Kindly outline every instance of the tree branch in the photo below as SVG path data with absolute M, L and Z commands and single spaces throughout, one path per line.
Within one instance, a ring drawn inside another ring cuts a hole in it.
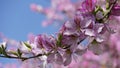
M 8 58 L 17 59 L 21 59 L 22 61 L 30 59 L 39 57 L 45 55 L 43 54 L 39 54 L 34 56 L 28 57 L 20 57 L 8 56 L 0 55 L 0 57 L 4 58 Z

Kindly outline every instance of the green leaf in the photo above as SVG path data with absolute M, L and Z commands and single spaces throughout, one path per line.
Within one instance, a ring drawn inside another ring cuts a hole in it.
M 18 56 L 18 53 L 14 51 L 11 51 L 9 52 L 16 56 Z
M 2 54 L 2 48 L 0 46 L 0 54 Z
M 99 11 L 100 7 L 98 5 L 94 11 L 94 15 L 95 14 Z
M 103 7 L 98 6 L 97 5 L 93 13 L 95 16 L 97 12 L 100 11 L 103 13 L 104 12 L 102 8 Z
M 5 45 L 1 45 L 1 50 L 3 55 L 8 56 L 6 52 L 6 47 L 3 46 Z
M 4 50 L 7 49 L 3 46 L 5 45 L 1 45 L 2 49 Z
M 18 52 L 18 56 L 21 57 L 22 53 L 19 48 L 17 51 Z
M 106 1 L 108 4 L 110 0 L 106 0 Z
M 32 49 L 32 47 L 30 46 L 31 45 L 26 42 L 24 42 L 25 46 L 29 48 L 30 49 Z
M 61 40 L 62 40 L 62 34 L 59 34 L 59 35 L 58 39 Z
M 57 46 L 61 47 L 62 35 L 63 34 L 59 34 L 57 41 L 56 45 L 57 43 Z
M 109 9 L 110 7 L 109 3 L 107 1 L 106 5 L 106 9 Z
M 94 39 L 92 42 L 92 44 L 98 44 L 98 42 Z

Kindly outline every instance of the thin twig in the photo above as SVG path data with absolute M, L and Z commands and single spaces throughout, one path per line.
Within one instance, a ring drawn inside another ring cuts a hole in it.
M 6 58 L 19 59 L 24 60 L 22 61 L 26 60 L 39 57 L 45 55 L 43 54 L 39 54 L 34 56 L 28 57 L 21 57 L 9 56 L 0 55 L 0 57 Z

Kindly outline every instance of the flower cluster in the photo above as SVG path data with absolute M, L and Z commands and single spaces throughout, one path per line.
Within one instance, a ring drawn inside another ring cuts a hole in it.
M 58 68 L 57 65 L 62 67 L 63 68 L 64 66 L 68 66 L 68 68 L 73 68 L 74 65 L 78 66 L 74 68 L 102 68 L 100 67 L 107 68 L 119 68 L 120 66 L 120 62 L 117 60 L 120 60 L 120 56 L 119 51 L 120 53 L 119 46 L 119 41 L 116 43 L 115 43 L 118 39 L 118 38 L 111 37 L 110 40 L 106 39 L 110 37 L 110 34 L 114 32 L 111 28 L 112 28 L 111 21 L 112 19 L 110 18 L 113 18 L 118 19 L 115 17 L 120 15 L 120 7 L 117 3 L 119 2 L 116 0 L 109 0 L 103 1 L 105 4 L 101 6 L 100 0 L 84 0 L 84 1 L 80 3 L 80 5 L 75 8 L 75 5 L 74 8 L 69 0 L 65 0 L 57 1 L 53 0 L 55 1 L 53 5 L 54 9 L 57 5 L 59 9 L 59 11 L 70 12 L 71 16 L 72 16 L 70 20 L 66 21 L 60 29 L 56 36 L 56 37 L 51 35 L 49 36 L 45 34 L 41 34 L 36 36 L 32 35 L 31 35 L 29 40 L 26 42 L 21 42 L 18 44 L 17 49 L 11 50 L 8 49 L 10 48 L 7 48 L 6 42 L 0 44 L 0 57 L 13 58 L 20 59 L 23 61 L 25 61 L 29 59 L 35 58 L 39 59 L 40 65 L 40 67 L 45 68 L 48 66 L 52 65 L 51 64 L 55 67 Z M 51 17 L 51 14 L 48 13 L 47 10 L 46 10 L 39 6 L 33 5 L 32 4 L 32 9 L 42 12 Z M 110 42 L 111 40 L 115 42 L 114 43 L 108 44 L 107 42 Z M 53 18 L 58 18 L 59 15 L 54 15 Z M 66 5 L 68 7 L 63 7 Z M 89 63 L 91 62 L 95 64 L 93 64 Z M 81 64 L 81 65 L 78 64 L 82 63 Z M 78 7 L 81 6 L 83 7 Z M 52 8 L 51 11 L 53 10 Z M 112 58 L 111 60 L 109 59 Z M 109 62 L 108 64 L 106 63 Z
M 31 4 L 30 8 L 34 11 L 41 13 L 45 15 L 46 15 L 47 18 L 48 19 L 42 22 L 42 26 L 44 26 L 44 27 L 54 23 L 56 22 L 60 22 L 61 23 L 65 21 L 66 19 L 71 18 L 74 16 L 75 8 L 80 7 L 81 1 L 83 0 L 76 1 L 78 2 L 73 2 L 70 0 L 51 0 L 51 7 L 45 8 L 44 9 L 41 5 Z

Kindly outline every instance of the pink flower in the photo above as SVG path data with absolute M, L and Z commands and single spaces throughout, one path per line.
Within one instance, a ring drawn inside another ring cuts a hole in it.
M 11 68 L 9 67 L 13 68 L 17 68 L 17 65 L 15 64 L 6 64 L 6 66 L 5 64 L 3 68 Z
M 112 9 L 111 14 L 112 15 L 116 16 L 120 16 L 120 6 L 119 5 L 115 5 Z
M 42 48 L 46 50 L 47 51 L 53 50 L 53 47 L 54 49 L 56 45 L 55 44 L 55 38 L 52 36 L 43 35 L 39 35 L 35 37 L 35 41 L 34 42 L 37 46 L 38 48 L 42 49 Z
M 29 43 L 34 43 L 35 35 L 34 36 L 31 32 L 28 36 Z
M 82 4 L 82 8 L 83 12 L 92 12 L 95 8 L 96 4 L 96 0 L 85 0 Z
M 36 11 L 43 12 L 43 7 L 39 5 L 33 4 L 30 5 L 31 10 Z
M 51 20 L 46 20 L 48 21 L 43 21 L 42 24 L 43 27 L 45 27 L 51 24 L 52 24 L 53 21 Z
M 47 60 L 48 63 L 54 63 L 54 62 L 60 65 L 64 64 L 63 63 L 63 59 L 62 55 L 58 52 L 54 52 L 56 53 L 51 53 L 53 54 L 48 55 Z

